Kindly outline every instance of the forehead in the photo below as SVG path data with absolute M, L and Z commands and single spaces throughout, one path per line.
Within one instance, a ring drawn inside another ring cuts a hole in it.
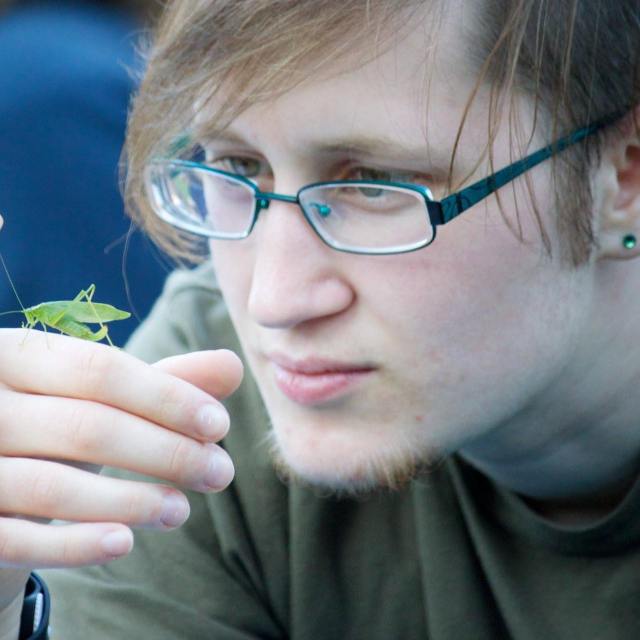
M 469 10 L 462 1 L 454 0 L 443 13 L 413 12 L 409 22 L 402 23 L 390 38 L 378 39 L 372 30 L 370 42 L 339 61 L 309 74 L 303 82 L 279 95 L 259 101 L 235 117 L 223 133 L 229 137 L 240 137 L 253 145 L 261 145 L 274 137 L 282 145 L 301 145 L 330 147 L 332 139 L 366 141 L 373 136 L 403 144 L 420 142 L 423 149 L 426 141 L 448 140 L 459 123 L 475 81 L 474 66 L 470 58 L 468 42 L 473 33 L 464 26 L 470 22 Z M 199 115 L 200 128 L 206 129 L 219 102 L 224 102 L 234 92 L 231 84 L 228 90 L 220 93 L 218 100 L 213 100 Z M 441 149 L 443 144 L 433 144 L 433 149 Z

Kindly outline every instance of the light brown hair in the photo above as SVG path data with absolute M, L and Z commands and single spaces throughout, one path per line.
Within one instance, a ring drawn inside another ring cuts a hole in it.
M 126 147 L 126 197 L 131 217 L 162 247 L 177 258 L 194 258 L 194 240 L 166 226 L 148 208 L 143 180 L 144 165 L 154 156 L 165 154 L 178 137 L 193 126 L 194 107 L 232 82 L 234 90 L 215 115 L 213 127 L 220 129 L 249 105 L 290 89 L 318 69 L 340 60 L 345 53 L 374 42 L 381 47 L 421 9 L 435 14 L 445 9 L 442 0 L 194 0 L 170 2 L 157 30 L 155 41 L 149 52 L 147 73 L 133 106 Z M 477 89 L 489 82 L 494 97 L 488 132 L 503 114 L 500 96 L 509 95 L 513 86 L 530 95 L 535 105 L 537 120 L 552 139 L 615 112 L 630 111 L 640 100 L 640 8 L 636 0 L 480 0 L 477 10 L 480 17 L 474 42 L 464 43 L 478 72 Z M 588 173 L 607 136 L 616 134 L 611 128 L 553 159 L 557 204 L 557 222 L 565 263 L 576 267 L 588 259 L 595 244 Z M 536 216 L 545 246 L 551 251 L 548 236 L 536 209 Z

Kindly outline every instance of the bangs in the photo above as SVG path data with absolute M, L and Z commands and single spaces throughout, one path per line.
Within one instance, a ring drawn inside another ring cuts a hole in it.
M 382 0 L 327 2 L 308 0 L 283 2 L 242 0 L 234 2 L 198 2 L 198 7 L 189 9 L 188 22 L 175 31 L 175 40 L 165 40 L 160 32 L 157 41 L 166 43 L 154 51 L 149 62 L 150 75 L 144 83 L 148 86 L 159 86 L 154 75 L 177 79 L 167 95 L 155 97 L 165 114 L 157 139 L 157 154 L 167 150 L 176 138 L 189 130 L 195 139 L 213 137 L 227 127 L 229 123 L 252 105 L 273 100 L 309 79 L 356 68 L 374 59 L 392 45 L 403 28 L 412 26 L 423 3 L 403 3 L 402 12 L 397 4 Z M 186 9 L 177 7 L 173 13 L 185 13 Z M 168 15 L 164 24 L 172 22 L 172 15 Z M 420 19 L 424 21 L 424 12 L 420 10 Z M 179 16 L 173 16 L 176 23 L 180 23 Z

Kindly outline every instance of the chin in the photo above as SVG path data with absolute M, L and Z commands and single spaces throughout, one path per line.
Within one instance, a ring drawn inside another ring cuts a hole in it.
M 269 434 L 268 445 L 274 467 L 279 476 L 288 484 L 305 486 L 319 490 L 322 494 L 354 497 L 379 491 L 400 490 L 416 477 L 430 472 L 443 459 L 435 451 L 404 438 L 398 437 L 398 432 L 376 435 L 365 432 L 357 435 L 341 433 L 304 434 L 297 429 L 296 434 L 274 427 Z

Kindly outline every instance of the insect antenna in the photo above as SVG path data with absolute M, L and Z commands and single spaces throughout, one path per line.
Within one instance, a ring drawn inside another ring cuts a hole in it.
M 13 311 L 5 312 L 0 315 L 4 315 L 8 313 L 24 313 L 25 308 L 15 287 L 9 272 L 3 256 L 0 251 L 0 261 L 7 277 L 10 285 L 19 304 L 21 308 L 21 311 Z
M 0 251 L 0 261 L 7 277 L 10 285 L 19 304 L 22 310 L 14 310 L 0 313 L 0 315 L 5 315 L 13 313 L 22 313 L 27 320 L 27 333 L 21 344 L 23 345 L 33 325 L 30 321 L 24 306 L 18 293 L 15 287 L 12 279 L 10 275 L 5 261 L 3 256 Z M 25 327 L 25 323 L 21 326 Z

